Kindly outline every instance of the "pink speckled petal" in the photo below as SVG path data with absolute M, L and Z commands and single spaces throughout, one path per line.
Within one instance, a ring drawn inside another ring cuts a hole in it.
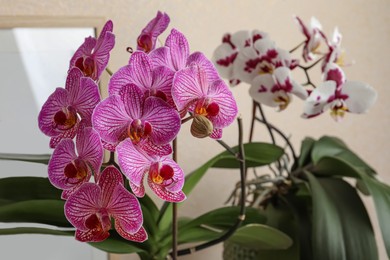
M 64 131 L 57 136 L 51 138 L 50 141 L 49 147 L 51 148 L 55 148 L 59 143 L 62 140 L 66 138 L 72 139 L 75 137 L 78 130 L 78 127 L 79 123 L 77 122 L 73 127 L 69 129 Z
M 212 59 L 214 63 L 217 68 L 220 75 L 224 78 L 229 79 L 232 77 L 233 69 L 233 64 L 236 58 L 238 53 L 238 49 L 233 49 L 230 44 L 226 43 L 223 43 L 214 51 Z
M 103 150 L 99 135 L 92 127 L 87 127 L 77 135 L 76 139 L 76 143 L 77 149 L 79 156 L 79 158 L 91 164 L 93 168 L 95 175 L 99 173 L 101 165 L 103 161 Z
M 222 129 L 218 128 L 214 128 L 212 134 L 211 132 L 210 138 L 215 139 L 217 140 L 222 138 L 222 131 L 223 133 Z
M 143 182 L 143 180 L 140 185 L 141 186 L 136 186 L 135 184 L 130 181 L 129 180 L 129 185 L 131 189 L 136 196 L 141 198 L 144 197 L 145 193 L 145 188 Z
M 142 119 L 150 123 L 152 127 L 152 131 L 150 137 L 153 143 L 157 145 L 163 145 L 168 143 L 174 139 L 177 135 L 180 129 L 181 125 L 181 120 L 179 115 L 177 111 L 170 106 L 164 101 L 160 98 L 150 97 L 145 100 L 144 107 L 144 113 Z
M 54 123 L 53 120 L 54 116 L 57 112 L 62 110 L 62 108 L 66 108 L 69 104 L 68 99 L 68 95 L 69 95 L 68 91 L 62 88 L 57 88 L 48 98 L 46 102 L 44 103 L 40 112 L 38 116 L 38 124 L 40 129 L 44 134 L 48 136 L 53 137 L 57 136 L 63 132 L 63 131 L 57 129 L 53 127 Z
M 148 236 L 146 230 L 142 227 L 135 233 L 134 234 L 130 234 L 125 231 L 122 227 L 122 226 L 116 224 L 115 229 L 116 227 L 117 232 L 124 238 L 131 241 L 138 242 L 143 242 L 147 240 L 148 238 Z
M 325 107 L 328 103 L 329 98 L 335 94 L 336 88 L 336 83 L 333 81 L 325 81 L 315 89 L 314 89 L 306 100 L 304 105 L 302 117 L 306 118 L 310 118 L 318 115 L 324 112 Z
M 79 230 L 76 230 L 75 235 L 76 240 L 83 242 L 100 242 L 104 240 L 110 236 L 108 235 L 110 235 L 108 231 L 106 231 L 95 229 L 81 230 L 77 229 Z
M 82 230 L 86 230 L 85 223 L 86 219 L 91 215 L 96 213 L 100 206 L 100 200 L 101 190 L 99 186 L 93 183 L 84 183 L 73 195 L 69 197 L 65 204 L 65 215 L 69 222 L 75 227 Z
M 331 80 L 336 82 L 336 86 L 338 87 L 342 85 L 346 80 L 345 74 L 341 68 L 337 64 L 333 63 L 329 63 L 325 69 L 324 76 L 324 81 L 326 81 Z
M 127 139 L 120 143 L 117 148 L 118 156 L 118 162 L 125 176 L 134 184 L 139 187 L 141 186 L 144 174 L 149 168 L 151 163 L 149 158 L 145 155 L 139 151 L 135 147 L 130 139 Z
M 172 63 L 176 72 L 182 69 L 186 66 L 187 59 L 189 55 L 189 46 L 188 42 L 186 38 L 182 33 L 175 29 L 172 29 L 166 40 L 165 46 L 169 48 L 172 60 Z
M 126 111 L 123 103 L 120 96 L 114 95 L 110 96 L 97 105 L 92 116 L 92 121 L 94 129 L 98 132 L 100 136 L 105 142 L 114 144 L 123 140 L 126 136 L 127 128 L 130 120 L 129 116 Z
M 154 183 L 149 176 L 148 181 L 149 185 L 152 190 L 157 196 L 163 200 L 170 202 L 180 202 L 186 199 L 186 198 L 185 194 L 181 191 L 175 192 L 171 192 L 167 190 L 164 186 Z
M 142 214 L 141 207 L 136 197 L 127 190 L 121 185 L 118 185 L 115 189 L 111 200 L 107 208 L 109 212 L 114 218 L 117 225 L 121 226 L 124 231 L 132 234 L 137 232 L 141 227 L 143 222 L 143 218 Z
M 113 195 L 115 191 L 117 186 L 123 186 L 124 180 L 123 182 L 123 177 L 122 175 L 117 168 L 113 166 L 108 166 L 110 167 L 105 168 L 101 174 L 99 180 L 98 185 L 100 186 L 101 190 L 100 205 L 105 208 L 109 208 L 108 204 L 109 205 L 111 205 L 113 199 L 116 199 Z
M 211 98 L 212 102 L 215 102 L 219 107 L 219 112 L 217 116 L 209 117 L 213 124 L 215 128 L 223 128 L 231 124 L 234 120 L 238 112 L 237 104 L 231 92 L 226 84 L 221 80 L 217 81 L 214 81 L 210 88 L 207 96 Z
M 60 189 L 70 189 L 75 185 L 67 182 L 67 178 L 64 173 L 64 170 L 67 164 L 68 164 L 73 160 L 77 158 L 75 151 L 75 145 L 71 139 L 64 139 L 58 144 L 53 153 L 49 162 L 48 167 L 48 176 L 51 183 L 56 187 Z

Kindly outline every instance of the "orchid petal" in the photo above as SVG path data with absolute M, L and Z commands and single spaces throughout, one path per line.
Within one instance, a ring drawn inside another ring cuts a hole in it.
M 118 162 L 125 176 L 134 184 L 139 187 L 141 186 L 144 174 L 147 171 L 151 164 L 150 159 L 143 154 L 138 151 L 129 138 L 120 143 L 117 148 L 118 156 Z
M 230 79 L 232 75 L 233 67 L 233 65 L 238 53 L 238 49 L 234 49 L 227 43 L 223 43 L 214 51 L 212 59 L 218 69 L 219 74 L 224 78 Z
M 349 112 L 356 113 L 364 113 L 375 103 L 377 98 L 377 94 L 375 90 L 369 85 L 362 82 L 348 81 L 342 85 L 342 93 L 348 95 L 348 97 L 345 101 Z
M 75 151 L 75 145 L 71 139 L 63 139 L 57 146 L 53 153 L 48 165 L 48 176 L 51 183 L 56 187 L 60 189 L 70 189 L 75 185 L 67 182 L 67 178 L 64 173 L 64 170 L 67 164 L 71 163 L 71 161 L 77 158 Z
M 188 42 L 186 38 L 182 33 L 175 29 L 172 29 L 171 33 L 168 36 L 166 40 L 165 46 L 169 48 L 172 60 L 172 64 L 176 72 L 184 68 L 186 64 L 187 59 L 189 55 L 189 46 Z
M 129 116 L 126 111 L 125 107 L 122 101 L 120 96 L 114 95 L 110 96 L 97 105 L 92 116 L 92 121 L 94 129 L 98 132 L 101 138 L 106 142 L 114 144 L 118 142 L 123 140 L 126 136 L 126 132 L 128 127 L 129 121 Z
M 153 69 L 154 68 L 162 66 L 169 68 L 171 71 L 176 72 L 176 71 L 172 63 L 172 58 L 170 53 L 170 49 L 168 47 L 162 46 L 164 47 L 160 47 L 154 50 L 148 54 L 152 64 Z
M 170 107 L 166 102 L 161 99 L 152 96 L 146 99 L 144 105 L 144 113 L 142 119 L 150 123 L 152 127 L 152 132 L 150 136 L 153 143 L 157 145 L 161 145 L 166 144 L 173 140 L 177 135 L 179 131 L 181 126 L 181 122 L 180 117 L 177 111 Z
M 181 110 L 185 109 L 190 102 L 201 97 L 207 93 L 202 91 L 202 88 L 199 83 L 196 75 L 200 72 L 197 66 L 191 66 L 193 67 L 186 68 L 176 73 L 173 81 L 172 92 L 172 96 L 175 103 L 178 109 Z
M 125 231 L 119 224 L 116 224 L 115 228 L 118 233 L 124 238 L 131 241 L 138 242 L 143 242 L 147 240 L 148 238 L 148 236 L 145 229 L 142 227 L 135 233 L 134 234 L 130 234 Z
M 195 52 L 188 57 L 186 66 L 188 67 L 196 65 L 201 68 L 201 69 L 206 75 L 206 77 L 208 81 L 213 81 L 221 79 L 214 65 L 213 64 L 203 53 L 199 52 Z
M 107 208 L 109 212 L 113 217 L 115 221 L 116 226 L 120 226 L 126 233 L 132 234 L 137 232 L 141 227 L 143 222 L 143 218 L 140 204 L 135 196 L 132 194 L 121 185 L 118 185 L 115 189 L 111 200 Z
M 114 192 L 117 186 L 123 185 L 123 178 L 121 174 L 118 169 L 113 166 L 108 166 L 110 167 L 105 168 L 101 174 L 98 184 L 100 186 L 101 190 L 100 205 L 105 208 L 109 208 L 108 204 L 109 205 L 111 205 L 113 197 Z
M 147 52 L 147 53 L 154 49 L 155 49 L 155 47 L 156 41 L 158 36 L 165 31 L 169 24 L 170 20 L 169 16 L 166 14 L 159 11 L 158 10 L 156 17 L 150 21 L 147 25 L 142 31 L 137 40 L 137 50 L 141 50 Z M 145 38 L 146 36 L 147 42 L 143 42 L 143 41 L 144 36 Z
M 96 229 L 81 230 L 77 229 L 79 230 L 76 230 L 75 235 L 76 240 L 83 242 L 100 242 L 108 238 L 110 234 L 108 233 L 110 232 Z
M 222 129 L 220 128 L 214 128 L 212 134 L 211 132 L 210 138 L 218 140 L 222 138 Z
M 96 45 L 97 40 L 94 37 L 90 36 L 86 38 L 83 44 L 77 49 L 70 61 L 70 65 L 69 67 L 71 70 L 74 65 L 75 67 L 76 62 L 79 58 L 85 56 L 83 55 L 88 55 L 92 53 L 92 51 Z
M 249 93 L 253 100 L 254 100 L 259 103 L 264 104 L 268 106 L 274 107 L 278 106 L 278 104 L 274 99 L 274 95 L 271 90 L 275 86 L 275 82 L 273 77 L 269 74 L 263 74 L 265 75 L 260 75 L 255 78 L 254 79 L 251 86 L 249 90 Z
M 151 61 L 147 54 L 145 52 L 139 51 L 135 51 L 130 57 L 129 64 L 130 66 L 129 75 L 132 80 L 133 81 L 129 83 L 133 83 L 136 85 L 141 88 L 146 89 L 152 85 L 152 66 Z
M 117 95 L 119 94 L 122 87 L 133 82 L 132 73 L 130 72 L 131 70 L 131 65 L 127 65 L 122 67 L 119 70 L 113 74 L 110 79 L 108 85 L 108 92 L 110 96 L 113 95 Z
M 64 131 L 57 136 L 51 138 L 50 141 L 49 147 L 51 148 L 55 148 L 60 142 L 62 140 L 67 138 L 72 139 L 75 137 L 77 132 L 79 123 L 77 122 L 73 127 L 69 129 Z
M 99 186 L 93 183 L 84 183 L 73 195 L 69 197 L 65 204 L 65 215 L 69 222 L 75 227 L 82 230 L 86 230 L 85 223 L 86 219 L 91 215 L 96 213 L 99 208 L 99 201 L 101 190 Z
M 157 184 L 152 181 L 150 176 L 149 175 L 148 182 L 150 187 L 155 194 L 160 198 L 166 201 L 171 202 L 180 202 L 186 199 L 186 198 L 185 194 L 181 191 L 175 192 L 171 192 L 166 189 L 161 185 Z
M 163 165 L 169 165 L 173 170 L 174 174 L 172 178 L 173 180 L 172 184 L 165 186 L 165 189 L 171 192 L 175 192 L 174 193 L 179 191 L 182 190 L 184 183 L 184 173 L 180 166 L 172 159 L 168 157 L 163 157 L 159 160 L 162 164 Z
M 97 85 L 91 78 L 83 77 L 80 80 L 80 89 L 78 93 L 79 95 L 72 100 L 72 104 L 76 109 L 83 119 L 87 120 L 87 122 L 90 122 L 93 111 L 96 106 L 100 101 L 100 95 L 99 90 Z
M 97 67 L 96 78 L 93 80 L 97 80 L 100 76 L 106 67 L 108 63 L 110 56 L 110 51 L 114 48 L 115 42 L 115 36 L 114 34 L 110 32 L 106 32 L 104 37 L 102 41 L 100 41 L 100 37 L 102 37 L 102 33 L 100 36 L 94 51 L 94 57 Z
M 329 63 L 325 68 L 324 75 L 324 81 L 332 80 L 336 82 L 336 86 L 338 87 L 340 86 L 346 81 L 345 74 L 343 71 L 337 64 L 333 63 Z
M 136 186 L 135 184 L 130 181 L 129 180 L 129 185 L 131 189 L 136 196 L 141 198 L 145 196 L 145 188 L 143 182 L 143 177 L 140 185 L 141 186 Z
M 48 98 L 46 102 L 43 105 L 38 117 L 38 122 L 40 130 L 46 135 L 53 137 L 57 136 L 63 132 L 53 126 L 54 122 L 53 121 L 54 116 L 57 112 L 62 110 L 62 108 L 66 108 L 69 104 L 68 99 L 68 90 L 61 88 L 57 88 Z
M 325 107 L 328 103 L 329 98 L 335 94 L 336 88 L 336 82 L 334 81 L 326 81 L 322 83 L 322 84 L 312 91 L 308 98 L 305 100 L 303 116 L 304 118 L 308 118 L 316 116 L 324 112 Z
M 140 118 L 142 113 L 143 99 L 143 93 L 141 89 L 135 85 L 134 84 L 130 84 L 123 87 L 120 92 L 120 96 L 125 110 L 128 116 L 128 120 L 138 119 Z
M 103 150 L 99 134 L 92 128 L 87 126 L 82 132 L 77 135 L 76 142 L 77 150 L 80 158 L 87 162 L 92 166 L 95 176 L 99 174 L 101 165 L 103 161 Z

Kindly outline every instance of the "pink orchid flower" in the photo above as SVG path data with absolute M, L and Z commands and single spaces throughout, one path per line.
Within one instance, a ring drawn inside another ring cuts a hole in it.
M 304 34 L 306 38 L 303 49 L 303 53 L 302 56 L 305 62 L 311 61 L 311 60 L 315 59 L 317 51 L 320 46 L 322 40 L 323 42 L 324 38 L 324 35 L 322 31 L 322 27 L 318 20 L 314 17 L 311 18 L 310 25 L 306 26 L 300 18 L 296 16 L 295 19 L 297 22 L 302 33 Z
M 144 99 L 144 92 L 134 84 L 130 84 L 123 87 L 118 95 L 111 95 L 99 104 L 94 111 L 92 118 L 93 125 L 96 130 L 104 141 L 115 146 L 126 138 L 130 138 L 133 143 L 137 144 L 144 140 L 146 140 L 154 145 L 161 146 L 168 145 L 169 148 L 159 150 L 169 154 L 171 152 L 169 144 L 177 135 L 181 125 L 181 121 L 178 112 L 161 99 L 153 96 Z
M 56 187 L 63 190 L 62 198 L 66 199 L 80 187 L 83 183 L 88 182 L 93 172 L 96 181 L 97 180 L 103 158 L 103 149 L 100 141 L 100 137 L 92 127 L 88 127 L 80 130 L 76 138 L 77 155 L 76 153 L 74 141 L 70 139 L 63 139 L 56 147 L 52 155 L 48 165 L 48 176 L 51 183 Z
M 257 76 L 253 81 L 250 89 L 249 90 L 250 96 L 256 101 L 262 104 L 273 107 L 278 107 L 280 111 L 285 109 L 289 104 L 292 98 L 292 93 L 302 99 L 305 99 L 308 95 L 306 90 L 299 84 L 292 79 L 290 75 L 290 70 L 286 67 L 279 67 L 271 74 L 265 74 Z
M 264 39 L 268 37 L 266 33 L 256 30 L 252 31 L 239 31 L 233 34 L 228 34 L 224 35 L 222 40 L 222 44 L 218 46 L 216 50 L 214 51 L 212 61 L 213 61 L 221 76 L 222 77 L 228 79 L 231 86 L 237 85 L 241 82 L 235 74 L 233 69 L 233 65 L 235 61 L 238 54 L 243 48 L 252 47 L 255 42 L 261 39 Z
M 76 67 L 80 69 L 86 77 L 91 77 L 94 81 L 98 81 L 101 74 L 106 67 L 108 63 L 110 55 L 109 52 L 113 49 L 115 42 L 115 35 L 112 33 L 113 29 L 113 23 L 109 19 L 104 26 L 98 38 L 90 37 L 86 38 L 84 42 L 77 50 L 73 56 L 70 62 L 70 70 L 72 67 Z
M 129 84 L 133 84 L 140 88 L 144 92 L 145 98 L 149 96 L 154 96 L 159 97 L 173 106 L 174 106 L 171 94 L 171 90 L 174 73 L 166 67 L 160 66 L 152 69 L 152 60 L 145 52 L 137 51 L 130 56 L 129 65 L 127 65 L 118 70 L 110 79 L 108 87 L 109 95 L 119 94 L 122 87 Z
M 232 123 L 237 115 L 237 106 L 234 97 L 226 84 L 221 80 L 210 80 L 209 72 L 202 66 L 194 62 L 192 65 L 178 72 L 175 76 L 172 89 L 172 96 L 179 111 L 183 110 L 187 110 L 195 117 L 199 116 L 206 117 L 212 123 L 213 129 L 212 138 L 220 138 L 222 133 L 222 128 L 226 127 Z
M 94 109 L 100 100 L 100 96 L 97 84 L 91 79 L 83 76 L 82 72 L 78 68 L 74 68 L 69 71 L 66 83 L 65 89 L 61 88 L 57 88 L 49 97 L 42 107 L 38 117 L 38 122 L 40 130 L 47 136 L 51 137 L 50 147 L 53 148 L 64 138 L 73 138 L 75 136 L 81 119 L 85 122 L 86 126 L 91 126 L 91 116 Z
M 169 16 L 165 13 L 158 11 L 156 17 L 150 21 L 147 25 L 142 31 L 137 40 L 137 50 L 140 50 L 146 52 L 144 53 L 148 53 L 153 50 L 154 50 L 156 45 L 157 37 L 164 32 L 167 28 L 169 24 L 170 20 Z
M 338 65 L 334 64 L 329 64 L 325 71 L 325 80 L 322 84 L 312 91 L 310 95 L 306 100 L 302 117 L 307 118 L 311 118 L 320 115 L 329 108 L 331 111 L 331 115 L 336 121 L 340 121 L 346 112 L 357 113 L 364 113 L 374 104 L 377 98 L 377 93 L 372 87 L 362 82 L 346 81 L 344 73 Z
M 122 175 L 115 167 L 111 166 L 105 169 L 101 174 L 98 184 L 92 183 L 85 183 L 74 193 L 69 198 L 65 204 L 65 215 L 69 222 L 77 229 L 75 235 L 76 239 L 83 242 L 99 242 L 104 240 L 110 236 L 109 232 L 111 228 L 111 218 L 115 219 L 115 230 L 125 239 L 137 242 L 144 242 L 147 238 L 147 234 L 145 230 L 142 226 L 143 218 L 140 205 L 136 197 L 124 188 Z
M 259 75 L 266 74 L 272 74 L 275 69 L 279 67 L 286 67 L 290 69 L 294 69 L 299 63 L 297 59 L 292 59 L 290 54 L 287 51 L 277 47 L 273 41 L 268 38 L 264 38 L 258 40 L 253 43 L 253 46 L 245 47 L 239 52 L 233 65 L 233 73 L 237 79 L 241 82 L 245 82 L 252 85 L 252 81 Z
M 181 190 L 184 184 L 184 174 L 182 170 L 176 162 L 167 156 L 163 156 L 149 155 L 133 145 L 133 143 L 128 139 L 117 146 L 119 164 L 124 174 L 129 180 L 130 186 L 135 195 L 139 197 L 143 197 L 145 193 L 145 190 L 143 182 L 145 175 L 147 175 L 147 180 L 150 187 L 157 196 L 166 201 L 173 202 L 182 202 L 186 197 L 184 193 Z

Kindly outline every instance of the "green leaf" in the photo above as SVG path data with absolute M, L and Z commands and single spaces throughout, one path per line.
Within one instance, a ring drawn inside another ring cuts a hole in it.
M 51 184 L 47 178 L 39 177 L 11 177 L 0 179 L 0 199 L 5 200 L 4 202 L 11 201 L 36 200 L 43 199 L 51 199 L 53 200 L 61 198 L 61 190 L 57 189 L 53 186 Z
M 276 229 L 266 225 L 258 224 L 250 224 L 239 228 L 229 239 L 229 241 L 246 246 L 257 249 L 264 250 L 269 250 L 286 249 L 290 247 L 293 243 L 292 239 L 284 233 Z
M 183 232 L 179 232 L 178 237 L 178 244 L 182 244 L 196 242 L 206 241 L 210 241 L 217 238 L 221 236 L 221 233 L 217 231 L 210 229 L 202 227 L 193 227 L 191 228 L 185 230 L 187 231 Z M 170 246 L 171 239 L 170 241 L 169 239 L 169 243 L 168 245 Z
M 317 141 L 314 145 L 312 152 L 312 159 L 315 164 L 323 157 L 328 156 L 337 157 L 343 159 L 356 167 L 361 167 L 367 170 L 367 173 L 374 174 L 375 170 L 354 153 L 339 139 L 334 137 L 324 136 Z
M 47 165 L 50 159 L 51 155 L 49 154 L 16 154 L 4 153 L 0 153 L 0 160 L 11 160 L 20 161 L 37 163 L 41 163 Z
M 390 187 L 384 183 L 380 182 L 374 178 L 363 175 L 362 174 L 364 182 L 373 198 L 380 226 L 383 239 L 387 253 L 388 257 L 390 257 L 390 227 L 389 223 L 390 215 Z
M 313 196 L 313 247 L 314 259 L 322 260 L 335 259 L 341 260 L 356 259 L 377 259 L 378 257 L 374 233 L 366 210 L 362 202 L 355 189 L 346 182 L 338 178 L 318 178 L 306 171 L 305 173 L 309 180 Z
M 216 209 L 206 213 L 196 218 L 181 226 L 181 229 L 179 229 L 179 232 L 185 232 L 186 229 L 202 225 L 224 230 L 229 228 L 234 225 L 237 220 L 240 211 L 240 207 L 236 206 L 232 206 L 230 207 L 225 207 Z M 265 215 L 261 214 L 259 209 L 251 208 L 246 208 L 245 221 L 241 224 L 244 225 L 251 223 L 259 223 L 263 224 L 267 221 Z
M 246 167 L 256 167 L 260 166 L 267 165 L 276 161 L 282 156 L 284 152 L 283 149 L 275 145 L 267 143 L 253 142 L 255 143 L 248 143 L 244 144 L 245 157 L 246 161 Z M 232 155 L 229 151 L 225 151 L 219 155 L 222 156 L 218 161 L 214 163 L 212 167 L 221 168 L 239 168 L 240 166 L 239 162 L 236 157 Z M 238 145 L 232 148 L 233 151 L 238 152 Z
M 64 201 L 58 200 L 27 200 L 8 204 L 0 207 L 0 222 L 20 222 L 37 223 L 53 225 L 61 227 L 69 227 L 73 226 L 69 223 L 64 215 Z
M 110 233 L 110 237 L 109 237 L 105 240 L 101 242 L 95 242 L 87 243 L 90 245 L 101 250 L 109 253 L 120 254 L 127 254 L 143 252 L 148 252 L 146 245 L 146 242 L 142 243 L 131 242 L 131 241 L 126 240 L 117 234 L 115 231 L 111 230 Z
M 74 231 L 67 231 L 50 229 L 46 228 L 28 227 L 19 227 L 15 228 L 10 228 L 0 229 L 0 235 L 8 235 L 27 234 L 42 234 L 55 235 L 68 236 L 72 236 L 74 235 Z
M 302 141 L 300 155 L 298 161 L 298 167 L 302 167 L 310 162 L 311 158 L 311 152 L 315 142 L 316 141 L 312 138 L 307 137 Z

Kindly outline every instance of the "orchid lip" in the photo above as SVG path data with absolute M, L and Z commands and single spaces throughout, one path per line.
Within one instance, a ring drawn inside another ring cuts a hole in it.
M 78 116 L 77 111 L 71 106 L 69 106 L 55 113 L 55 114 L 53 118 L 53 127 L 58 129 L 61 130 L 66 130 L 70 129 L 76 124 L 78 120 Z

